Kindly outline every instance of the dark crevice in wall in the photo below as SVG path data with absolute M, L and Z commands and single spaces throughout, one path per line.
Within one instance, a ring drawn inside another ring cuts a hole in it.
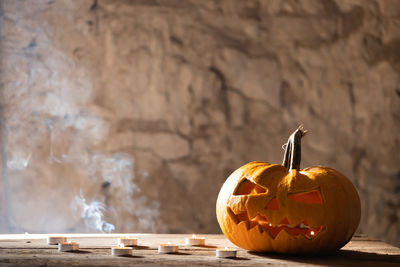
M 93 11 L 97 8 L 98 4 L 98 0 L 94 0 L 90 8 L 90 11 Z
M 230 125 L 231 121 L 231 117 L 229 105 L 229 100 L 227 95 L 228 87 L 226 79 L 224 75 L 219 69 L 214 66 L 212 66 L 208 69 L 213 73 L 214 73 L 219 80 L 220 81 L 220 85 L 219 98 L 221 104 L 221 108 L 224 114 L 228 125 Z
M 284 80 L 281 82 L 280 91 L 280 105 L 283 109 L 287 104 L 287 97 L 286 95 L 289 88 L 289 84 L 285 81 Z

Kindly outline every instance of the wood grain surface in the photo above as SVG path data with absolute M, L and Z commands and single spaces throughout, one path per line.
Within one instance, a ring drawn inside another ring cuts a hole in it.
M 215 257 L 215 249 L 221 247 L 236 247 L 222 235 L 198 235 L 206 237 L 206 247 L 191 247 L 185 246 L 185 238 L 191 236 L 179 234 L 172 235 L 168 234 L 65 234 L 69 241 L 74 241 L 80 243 L 80 250 L 76 252 L 58 252 L 57 246 L 46 244 L 47 235 L 26 234 L 24 235 L 0 235 L 0 266 L 126 266 L 130 265 L 139 266 L 254 266 L 277 265 L 330 265 L 381 266 L 400 266 L 400 248 L 394 247 L 381 241 L 364 237 L 354 237 L 351 242 L 339 251 L 331 255 L 302 257 L 271 254 L 263 254 L 251 252 L 238 248 L 238 257 L 234 259 L 220 259 Z M 125 257 L 111 256 L 111 247 L 117 245 L 117 239 L 127 235 L 138 237 L 139 246 L 134 248 L 133 256 Z M 178 254 L 161 255 L 157 253 L 158 244 L 168 242 L 176 243 L 180 246 Z

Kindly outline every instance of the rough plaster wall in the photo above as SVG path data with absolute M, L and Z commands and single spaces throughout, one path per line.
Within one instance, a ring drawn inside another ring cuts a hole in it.
M 395 1 L 141 1 L 19 1 L 2 1 L 1 75 L 2 83 L 2 191 L 7 203 L 1 205 L 2 213 L 9 215 L 10 221 L 2 220 L 2 231 L 83 231 L 83 220 L 69 207 L 80 191 L 87 201 L 97 200 L 106 204 L 105 219 L 116 225 L 116 231 L 195 232 L 211 233 L 219 231 L 215 216 L 215 202 L 220 186 L 231 172 L 248 161 L 259 160 L 281 162 L 283 155 L 281 147 L 291 132 L 301 123 L 311 132 L 303 141 L 303 166 L 322 164 L 335 168 L 349 177 L 357 187 L 362 200 L 362 222 L 358 231 L 400 245 L 400 88 L 400 3 Z

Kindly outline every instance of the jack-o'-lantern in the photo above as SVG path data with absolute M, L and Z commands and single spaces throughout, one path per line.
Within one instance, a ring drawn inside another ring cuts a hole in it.
M 361 206 L 358 194 L 352 183 L 342 174 L 331 168 L 321 166 L 311 167 L 300 170 L 301 145 L 301 139 L 307 132 L 300 126 L 289 138 L 286 148 L 283 165 L 271 164 L 264 162 L 251 162 L 243 166 L 232 173 L 221 188 L 217 201 L 216 213 L 219 224 L 226 237 L 232 242 L 238 246 L 248 250 L 264 252 L 273 252 L 293 254 L 326 253 L 337 250 L 346 244 L 351 238 L 359 224 L 361 212 Z

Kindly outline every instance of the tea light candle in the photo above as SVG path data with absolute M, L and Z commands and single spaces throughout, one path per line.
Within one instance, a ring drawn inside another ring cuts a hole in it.
M 216 252 L 216 257 L 221 258 L 236 258 L 237 252 L 237 251 L 238 250 L 226 247 L 223 249 L 217 249 Z
M 75 251 L 79 250 L 79 245 L 78 243 L 69 241 L 70 242 L 64 242 L 58 243 L 58 251 L 61 252 Z
M 158 248 L 158 253 L 161 254 L 170 254 L 177 253 L 178 251 L 178 246 L 169 242 L 166 244 L 160 244 Z
M 47 239 L 47 244 L 50 245 L 58 245 L 58 244 L 63 242 L 67 242 L 67 238 L 63 236 L 48 236 Z
M 125 246 L 125 247 L 132 246 L 137 246 L 137 238 L 125 237 L 123 238 L 119 238 L 118 241 L 118 245 L 122 245 L 121 244 Z
M 126 247 L 122 244 L 120 244 L 120 245 L 116 247 L 112 247 L 111 250 L 111 254 L 114 256 L 131 256 L 132 254 L 133 249 L 130 247 Z
M 193 233 L 192 237 L 184 239 L 186 240 L 186 245 L 191 246 L 204 246 L 205 244 L 205 238 L 203 237 L 198 237 L 194 234 Z

